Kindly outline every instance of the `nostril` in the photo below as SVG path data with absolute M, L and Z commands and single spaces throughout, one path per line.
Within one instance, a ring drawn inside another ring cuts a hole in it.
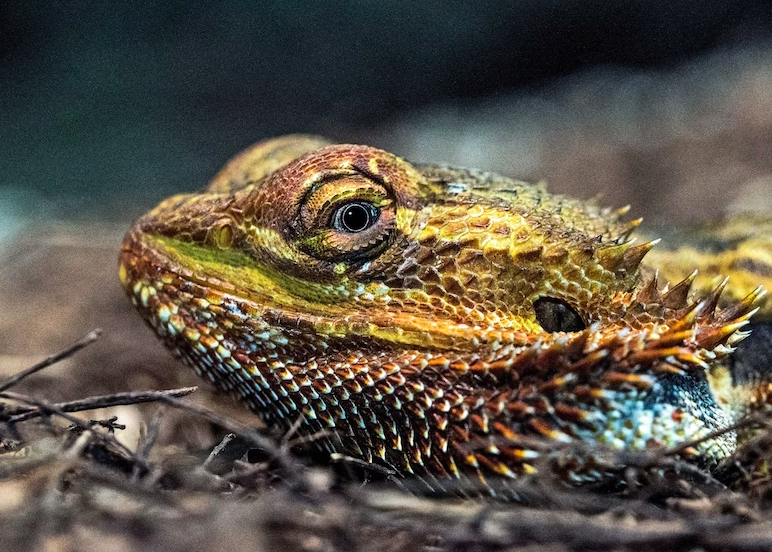
M 543 297 L 536 300 L 533 305 L 537 321 L 546 332 L 575 332 L 583 330 L 586 326 L 577 312 L 566 302 L 557 298 L 547 297 Z

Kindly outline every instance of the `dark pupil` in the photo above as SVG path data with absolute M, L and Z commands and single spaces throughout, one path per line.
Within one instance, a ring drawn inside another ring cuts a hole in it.
M 546 332 L 574 332 L 583 330 L 585 325 L 581 318 L 575 310 L 564 301 L 558 299 L 547 297 L 543 297 L 534 302 L 534 308 L 536 320 Z
M 342 207 L 337 211 L 335 219 L 335 225 L 338 229 L 346 232 L 355 233 L 360 232 L 370 227 L 375 221 L 374 207 L 368 204 L 356 203 L 352 203 Z

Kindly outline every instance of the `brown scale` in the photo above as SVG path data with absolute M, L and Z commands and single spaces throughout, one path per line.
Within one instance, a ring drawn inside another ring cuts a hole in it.
M 715 397 L 727 390 L 716 386 L 709 376 L 737 344 L 763 292 L 759 287 L 742 300 L 717 310 L 726 281 L 701 292 L 701 299 L 689 301 L 694 275 L 661 292 L 654 271 L 639 265 L 655 243 L 634 244 L 629 235 L 641 221 L 621 222 L 626 209 L 615 211 L 547 193 L 543 188 L 480 172 L 410 164 L 386 152 L 365 146 L 333 145 L 314 137 L 288 137 L 258 144 L 227 165 L 205 192 L 170 198 L 136 222 L 126 237 L 121 254 L 121 280 L 137 308 L 170 348 L 205 377 L 242 400 L 269 423 L 286 429 L 303 415 L 302 434 L 333 430 L 315 445 L 389 467 L 399 474 L 420 476 L 433 490 L 452 488 L 451 479 L 471 478 L 493 493 L 492 480 L 510 480 L 534 471 L 553 449 L 578 440 L 619 449 L 678 445 L 680 432 L 697 437 L 728 425 L 747 405 L 727 407 Z M 714 466 L 736 448 L 735 434 L 729 433 L 690 450 L 697 462 Z M 559 468 L 567 482 L 580 482 L 604 477 L 590 455 L 562 461 Z

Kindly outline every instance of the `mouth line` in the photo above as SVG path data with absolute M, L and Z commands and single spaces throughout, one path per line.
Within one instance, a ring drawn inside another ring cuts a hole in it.
M 238 287 L 218 279 L 202 278 L 196 275 L 193 270 L 186 268 L 175 261 L 158 247 L 151 246 L 146 240 L 146 234 L 134 232 L 128 235 L 123 243 L 121 251 L 121 265 L 128 265 L 127 259 L 141 259 L 152 268 L 160 272 L 170 274 L 182 281 L 198 286 L 205 290 L 209 290 L 232 296 L 241 303 L 259 304 L 239 293 Z M 134 270 L 140 274 L 147 276 L 148 270 Z
M 135 229 L 124 240 L 121 252 L 121 270 L 128 273 L 124 287 L 129 294 L 134 294 L 132 287 L 141 277 L 161 281 L 167 274 L 175 280 L 169 284 L 176 290 L 172 296 L 180 291 L 190 293 L 195 297 L 208 300 L 214 295 L 224 302 L 232 303 L 247 318 L 262 319 L 272 325 L 295 329 L 302 326 L 319 336 L 374 339 L 382 343 L 414 349 L 465 350 L 478 347 L 480 341 L 494 340 L 522 344 L 528 341 L 521 330 L 505 328 L 473 328 L 466 324 L 448 326 L 438 331 L 431 331 L 433 320 L 408 314 L 380 315 L 371 309 L 358 311 L 346 310 L 345 306 L 323 305 L 311 305 L 305 310 L 300 306 L 278 302 L 267 291 L 265 297 L 255 297 L 242 287 L 221 278 L 196 274 L 195 269 L 182 264 L 166 251 L 163 243 L 156 242 L 153 235 Z M 427 346 L 426 339 L 432 340 L 432 346 Z
M 316 325 L 323 321 L 318 317 L 290 310 L 282 306 L 271 306 L 248 297 L 247 293 L 234 285 L 216 278 L 197 276 L 193 270 L 182 265 L 164 251 L 163 246 L 152 244 L 152 236 L 139 232 L 127 235 L 121 250 L 121 272 L 124 266 L 131 275 L 124 284 L 125 291 L 132 296 L 137 294 L 132 288 L 135 284 L 143 279 L 161 282 L 169 275 L 172 279 L 171 283 L 163 283 L 164 287 L 170 284 L 174 291 L 167 294 L 172 302 L 182 306 L 186 301 L 177 297 L 181 292 L 217 305 L 231 313 L 236 314 L 246 324 L 250 320 L 263 321 L 270 326 L 276 326 L 298 331 L 305 327 L 310 332 L 316 332 Z M 151 311 L 147 316 L 155 316 Z
M 182 291 L 190 293 L 195 297 L 206 299 L 212 293 L 238 306 L 238 310 L 246 317 L 265 320 L 271 324 L 296 329 L 304 326 L 316 333 L 320 325 L 330 326 L 347 317 L 337 316 L 327 308 L 325 314 L 310 313 L 282 304 L 271 304 L 249 296 L 249 292 L 235 285 L 213 277 L 201 277 L 192 270 L 180 264 L 163 250 L 163 245 L 150 243 L 153 237 L 138 231 L 126 237 L 121 250 L 121 263 L 133 275 L 124 286 L 128 293 L 133 294 L 132 286 L 141 278 L 162 279 L 164 274 L 170 275 L 176 280 L 172 285 L 177 292 Z M 194 289 L 183 289 L 187 286 Z M 136 259 L 142 259 L 138 264 Z M 151 271 L 159 273 L 153 275 Z

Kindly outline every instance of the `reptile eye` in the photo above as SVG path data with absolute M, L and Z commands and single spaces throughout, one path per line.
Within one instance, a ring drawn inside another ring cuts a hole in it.
M 583 330 L 586 326 L 580 316 L 569 304 L 562 300 L 549 297 L 542 297 L 535 301 L 533 305 L 537 321 L 546 332 L 575 332 Z
M 391 190 L 378 181 L 361 174 L 348 174 L 319 181 L 309 191 L 301 204 L 296 224 L 290 227 L 294 234 L 295 242 L 300 250 L 322 260 L 339 262 L 360 263 L 376 257 L 388 247 L 395 233 L 397 208 Z
M 366 202 L 352 202 L 338 207 L 334 212 L 332 218 L 332 225 L 335 230 L 350 233 L 359 233 L 371 227 L 377 222 L 379 215 L 378 209 L 370 203 Z

